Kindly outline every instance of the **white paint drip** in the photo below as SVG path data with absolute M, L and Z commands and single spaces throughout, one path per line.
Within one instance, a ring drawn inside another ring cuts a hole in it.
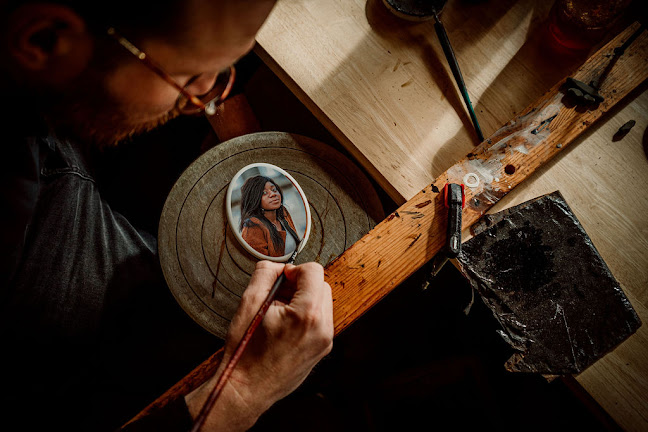
M 560 101 L 562 95 L 558 93 L 549 104 L 537 112 L 526 115 L 531 116 L 529 121 L 523 117 L 518 120 L 523 123 L 529 122 L 524 128 L 509 135 L 491 146 L 488 150 L 494 153 L 505 149 L 509 141 L 513 139 L 522 139 L 522 143 L 510 148 L 510 154 L 517 152 L 524 154 L 529 154 L 529 150 L 541 143 L 548 137 L 550 133 L 549 124 L 542 125 L 542 122 L 557 115 L 564 105 Z M 519 122 L 511 121 L 511 123 L 504 126 L 495 132 L 494 136 L 504 134 Z M 531 132 L 540 128 L 535 134 Z
M 452 167 L 447 171 L 448 181 L 453 182 L 461 182 L 466 175 L 470 173 L 478 176 L 480 180 L 479 184 L 473 189 L 473 195 L 480 195 L 483 199 L 493 203 L 497 202 L 499 196 L 495 192 L 500 190 L 498 186 L 493 184 L 502 168 L 501 160 L 505 155 L 496 155 L 487 160 L 479 159 L 466 160 L 460 165 L 456 165 Z
M 511 149 L 514 151 L 517 151 L 524 154 L 529 154 L 529 152 L 526 146 L 522 144 L 523 145 L 519 145 Z
M 471 187 L 474 196 L 479 195 L 483 199 L 495 204 L 500 198 L 502 194 L 498 184 L 503 168 L 501 160 L 516 152 L 529 155 L 530 150 L 545 140 L 550 135 L 549 123 L 541 124 L 546 120 L 556 116 L 564 105 L 559 101 L 562 96 L 558 93 L 549 104 L 542 109 L 519 119 L 519 122 L 512 121 L 496 132 L 494 136 L 504 134 L 512 128 L 516 127 L 520 122 L 526 124 L 523 128 L 512 133 L 499 141 L 485 151 L 489 155 L 487 159 L 476 158 L 463 161 L 461 164 L 453 166 L 447 170 L 448 182 L 461 183 L 467 174 L 476 175 L 481 179 L 476 187 Z M 513 147 L 507 149 L 507 143 L 513 139 L 521 143 Z M 504 190 L 510 190 L 512 186 L 508 185 Z

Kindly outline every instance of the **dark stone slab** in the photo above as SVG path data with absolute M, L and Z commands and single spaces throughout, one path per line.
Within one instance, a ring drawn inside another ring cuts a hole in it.
M 474 237 L 462 245 L 462 251 L 458 258 L 463 272 L 502 326 L 501 335 L 517 352 L 506 362 L 505 367 L 511 372 L 531 372 L 549 375 L 578 374 L 630 336 L 641 326 L 641 322 L 625 294 L 596 249 L 591 240 L 559 192 L 555 192 L 485 218 L 473 227 Z

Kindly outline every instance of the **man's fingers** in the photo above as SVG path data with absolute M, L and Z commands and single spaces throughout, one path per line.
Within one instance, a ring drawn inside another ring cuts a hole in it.
M 243 294 L 238 310 L 232 320 L 228 333 L 228 339 L 240 340 L 247 326 L 258 311 L 273 285 L 277 279 L 283 272 L 285 265 L 281 263 L 277 263 L 268 261 L 258 261 L 252 275 L 248 286 Z
M 320 286 L 324 278 L 324 269 L 320 264 L 313 262 L 309 262 L 298 266 L 287 264 L 284 272 L 288 280 L 294 284 L 299 284 L 298 289 L 313 289 Z
M 256 265 L 255 271 L 253 273 L 248 286 L 248 290 L 255 290 L 260 289 L 268 292 L 277 278 L 284 272 L 285 264 L 268 261 L 259 261 Z
M 269 261 L 259 261 L 256 266 L 249 283 L 243 295 L 241 304 L 246 308 L 250 308 L 246 312 L 256 311 L 264 301 L 277 278 L 281 275 L 284 270 L 285 265 L 281 263 L 277 263 Z
M 319 359 L 331 351 L 334 332 L 332 296 L 330 285 L 324 281 L 324 271 L 322 265 L 312 262 L 295 267 L 287 264 L 285 271 L 286 278 L 294 283 L 296 290 L 292 300 L 287 307 L 294 312 L 292 316 L 309 329 L 312 353 Z
M 287 265 L 284 272 L 288 281 L 294 286 L 295 292 L 291 304 L 297 306 L 304 302 L 304 306 L 310 303 L 321 304 L 322 301 L 325 301 L 325 296 L 330 296 L 330 292 L 325 292 L 322 288 L 324 281 L 324 268 L 319 264 L 314 262 L 310 262 L 297 266 Z
M 327 333 L 330 328 L 331 334 L 333 325 L 332 317 L 333 311 L 331 293 L 331 288 L 324 280 L 324 274 L 323 267 L 316 263 L 312 262 L 297 266 L 287 265 L 284 272 L 287 278 L 295 287 L 296 291 L 289 305 L 302 319 L 311 320 L 315 319 Z
M 327 299 L 323 304 L 323 312 L 327 319 L 327 325 L 331 330 L 332 333 L 334 331 L 333 310 L 333 303 L 331 294 L 331 289 L 330 285 L 326 282 L 324 282 L 324 289 L 326 289 L 328 294 Z

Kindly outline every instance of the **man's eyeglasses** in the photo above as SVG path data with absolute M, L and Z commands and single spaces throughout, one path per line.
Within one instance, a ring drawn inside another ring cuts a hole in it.
M 125 38 L 116 32 L 115 28 L 109 27 L 106 32 L 110 36 L 137 58 L 147 67 L 179 91 L 180 93 L 176 102 L 176 107 L 178 111 L 184 114 L 195 114 L 203 111 L 208 115 L 213 115 L 216 111 L 216 107 L 226 99 L 232 89 L 235 79 L 236 72 L 234 66 L 230 66 L 227 70 L 219 74 L 216 79 L 214 86 L 207 93 L 200 95 L 193 95 L 177 82 L 146 54 Z M 187 85 L 192 84 L 191 80 Z

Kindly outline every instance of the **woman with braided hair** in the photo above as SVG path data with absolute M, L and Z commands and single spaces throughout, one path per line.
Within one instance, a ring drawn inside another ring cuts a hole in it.
M 268 177 L 257 175 L 246 180 L 241 189 L 241 219 L 240 228 L 243 239 L 254 249 L 265 256 L 278 257 L 291 253 L 296 247 L 300 240 L 289 212 L 283 204 L 283 193 L 275 181 Z

